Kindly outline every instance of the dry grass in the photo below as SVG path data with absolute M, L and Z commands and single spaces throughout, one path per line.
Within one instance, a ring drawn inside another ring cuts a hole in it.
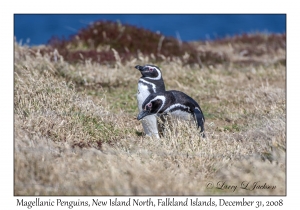
M 227 53 L 233 62 L 212 66 L 184 66 L 180 60 L 166 60 L 158 64 L 162 70 L 167 89 L 177 89 L 185 92 L 198 101 L 206 117 L 206 140 L 200 137 L 197 130 L 179 122 L 175 131 L 167 129 L 165 137 L 159 140 L 142 136 L 142 125 L 136 120 L 137 108 L 135 97 L 139 72 L 134 69 L 134 65 L 147 63 L 149 58 L 142 56 L 125 64 L 118 63 L 114 66 L 103 66 L 88 62 L 72 65 L 67 63 L 58 55 L 56 62 L 51 61 L 50 56 L 32 55 L 30 48 L 15 44 L 14 102 L 15 136 L 14 172 L 15 176 L 14 189 L 15 195 L 285 195 L 286 191 L 286 94 L 285 90 L 286 66 L 281 62 L 285 57 L 285 49 L 253 58 L 235 54 L 230 45 L 204 46 L 212 51 L 217 49 L 221 53 Z M 249 182 L 248 189 L 255 182 L 275 186 L 275 189 L 261 189 L 247 190 L 239 188 L 244 181 Z M 237 59 L 260 60 L 259 64 L 239 65 Z M 236 190 L 226 189 L 224 185 L 237 186 Z M 208 183 L 214 183 L 212 190 L 207 188 Z

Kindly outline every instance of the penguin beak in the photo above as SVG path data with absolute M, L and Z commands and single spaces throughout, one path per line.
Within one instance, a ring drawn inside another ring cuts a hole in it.
M 150 111 L 148 110 L 144 110 L 140 112 L 137 117 L 137 120 L 140 120 L 150 114 Z
M 143 66 L 137 65 L 134 67 L 140 71 L 142 71 L 143 70 Z

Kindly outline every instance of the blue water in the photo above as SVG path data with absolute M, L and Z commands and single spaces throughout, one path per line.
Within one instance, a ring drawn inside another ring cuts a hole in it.
M 155 32 L 158 31 L 167 36 L 171 36 L 179 38 L 184 41 L 205 40 L 209 40 L 246 33 L 253 33 L 257 32 L 270 33 L 286 33 L 286 14 L 223 14 L 219 15 L 213 14 L 177 14 L 165 15 L 161 14 L 157 15 L 148 14 L 146 15 L 112 14 L 98 15 L 94 14 L 82 15 L 46 14 L 37 14 L 33 15 L 27 14 L 14 14 L 14 34 L 18 42 L 26 43 L 32 45 L 46 44 L 52 36 L 55 36 L 67 38 L 71 35 L 75 34 L 81 28 L 86 27 L 91 23 L 98 20 L 109 20 L 116 21 L 118 20 L 122 23 L 126 23 L 147 29 Z

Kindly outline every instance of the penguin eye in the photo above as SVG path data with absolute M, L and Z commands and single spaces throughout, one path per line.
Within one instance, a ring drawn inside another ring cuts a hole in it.
M 152 73 L 153 69 L 154 68 L 149 68 L 149 72 L 150 70 Z
M 150 108 L 151 110 L 152 104 L 153 103 L 149 103 L 148 105 L 147 103 L 147 108 Z

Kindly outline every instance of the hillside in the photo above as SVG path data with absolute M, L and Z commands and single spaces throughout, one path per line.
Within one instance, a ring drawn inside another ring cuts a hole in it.
M 27 47 L 15 43 L 14 84 L 14 135 L 15 139 L 14 160 L 14 195 L 286 195 L 286 62 L 285 35 L 249 34 L 208 42 L 184 43 L 179 54 L 148 53 L 133 47 L 128 55 L 120 49 L 108 47 L 110 43 L 100 48 L 101 42 L 93 53 L 105 52 L 109 59 L 96 60 L 89 47 L 84 50 L 83 45 L 72 48 L 69 41 L 65 40 L 63 46 L 58 39 L 46 46 Z M 176 130 L 167 129 L 166 136 L 159 140 L 143 136 L 142 127 L 136 117 L 138 113 L 136 98 L 137 82 L 140 74 L 133 66 L 151 63 L 159 66 L 162 70 L 167 89 L 176 89 L 184 92 L 191 96 L 200 104 L 206 119 L 206 139 L 201 138 L 196 129 L 180 122 Z M 249 183 L 248 188 L 255 182 L 262 186 L 270 186 L 269 189 L 243 189 L 245 182 Z M 238 186 L 234 190 L 228 186 Z M 69 49 L 68 53 L 60 49 Z

